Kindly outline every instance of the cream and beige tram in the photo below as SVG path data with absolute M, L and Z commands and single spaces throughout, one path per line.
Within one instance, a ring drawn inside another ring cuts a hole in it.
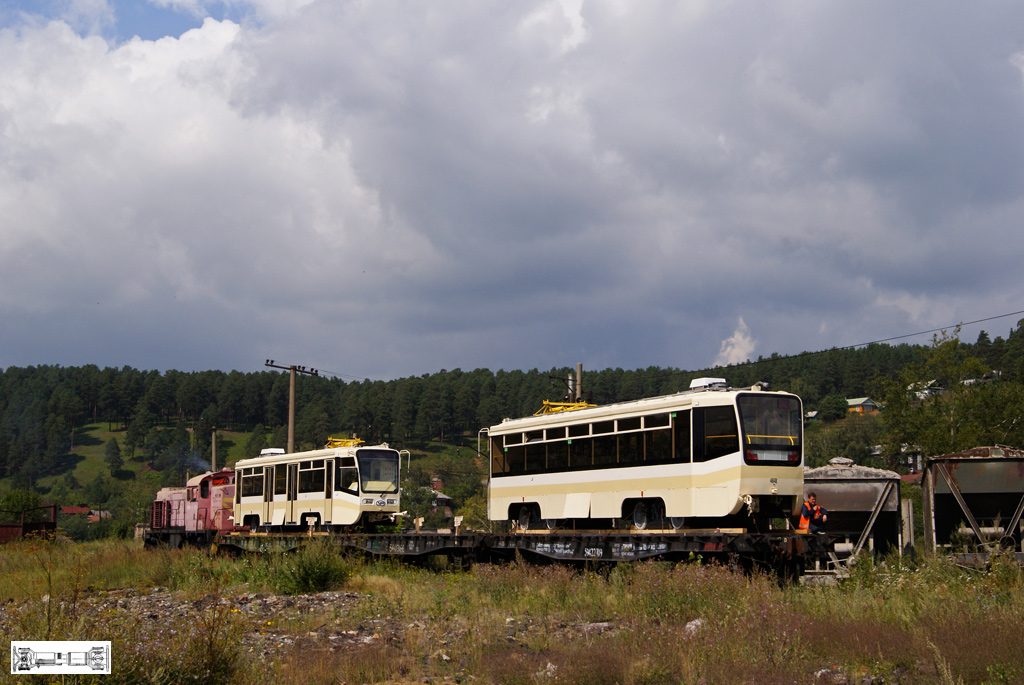
M 790 516 L 803 494 L 803 413 L 801 400 L 793 394 L 765 391 L 759 386 L 743 389 L 728 389 L 723 379 L 697 379 L 682 393 L 602 406 L 559 406 L 558 411 L 505 421 L 486 430 L 491 468 L 488 495 L 488 513 L 490 520 L 508 520 L 521 529 L 613 526 L 625 521 L 637 529 L 732 528 L 768 530 L 770 520 Z
M 254 530 L 283 530 L 289 527 L 332 527 L 369 526 L 392 518 L 399 510 L 399 479 L 400 453 L 386 445 L 364 446 L 360 440 L 332 440 L 325 449 L 287 454 L 281 449 L 264 450 L 259 457 L 237 461 L 235 467 L 236 477 L 234 522 Z

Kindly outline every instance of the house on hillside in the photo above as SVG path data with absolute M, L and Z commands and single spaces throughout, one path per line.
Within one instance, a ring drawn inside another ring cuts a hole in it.
M 866 414 L 875 413 L 879 410 L 878 406 L 874 401 L 867 397 L 847 399 L 848 409 L 849 413 Z

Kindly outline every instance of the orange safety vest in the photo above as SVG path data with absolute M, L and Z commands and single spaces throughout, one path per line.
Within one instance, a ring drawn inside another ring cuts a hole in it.
M 805 501 L 804 504 L 801 508 L 801 514 L 798 526 L 798 530 L 808 530 L 810 525 L 810 519 L 806 516 L 804 514 L 805 509 L 811 512 L 811 516 L 813 517 L 815 512 L 821 508 L 817 505 L 812 507 L 808 501 Z

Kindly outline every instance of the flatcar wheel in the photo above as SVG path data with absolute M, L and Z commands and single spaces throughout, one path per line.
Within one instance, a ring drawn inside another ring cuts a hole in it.
M 634 508 L 632 516 L 634 525 L 637 530 L 645 530 L 648 524 L 648 516 L 647 507 L 642 503 L 638 503 Z
M 677 530 L 681 529 L 684 525 L 685 521 L 683 517 L 669 517 L 668 521 L 673 530 Z

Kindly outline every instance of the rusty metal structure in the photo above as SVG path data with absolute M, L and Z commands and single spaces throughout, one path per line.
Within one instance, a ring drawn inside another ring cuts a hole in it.
M 1020 561 L 1024 561 L 1022 546 L 1022 515 L 1024 511 L 1024 450 L 1001 446 L 976 448 L 927 459 L 922 479 L 925 544 L 934 551 L 944 551 L 956 555 L 960 562 L 981 565 L 987 563 L 990 555 L 1000 549 L 1015 554 Z
M 0 544 L 23 538 L 32 535 L 51 534 L 56 531 L 57 521 L 57 505 L 47 505 L 18 512 L 0 511 L 0 515 L 6 515 L 5 518 L 14 518 L 19 520 L 15 523 L 0 523 Z M 48 520 L 36 520 L 48 516 Z M 34 514 L 34 512 L 41 512 L 41 514 Z
M 905 538 L 912 538 L 912 529 L 905 537 L 900 494 L 900 476 L 895 472 L 856 465 L 850 458 L 836 457 L 825 466 L 804 470 L 804 497 L 812 492 L 816 494 L 818 503 L 828 511 L 826 531 L 835 542 L 832 559 L 834 565 L 839 566 L 863 551 L 880 556 L 894 552 L 902 554 Z

